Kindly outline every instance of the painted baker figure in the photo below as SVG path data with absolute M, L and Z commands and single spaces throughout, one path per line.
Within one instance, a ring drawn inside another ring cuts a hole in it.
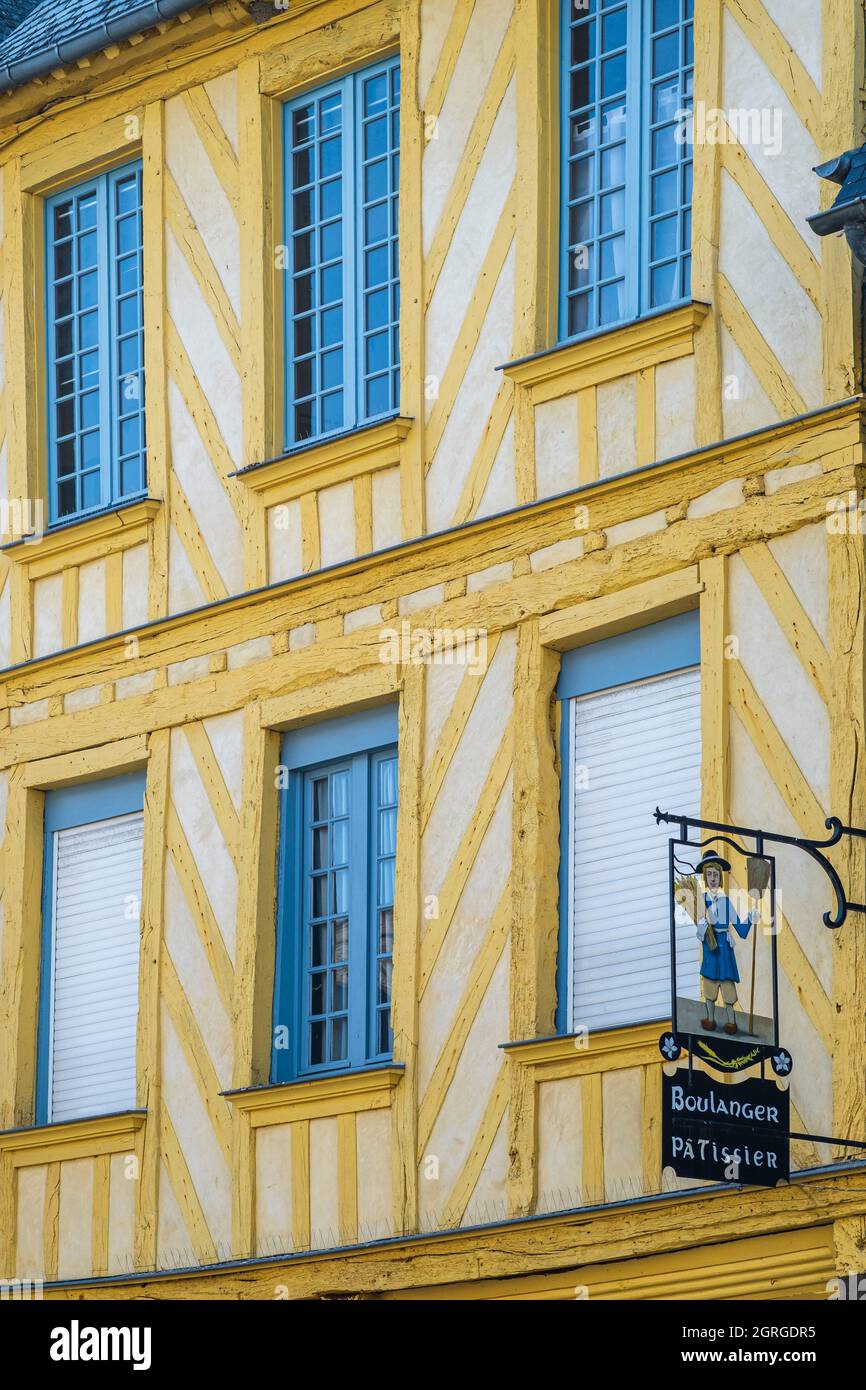
M 730 933 L 732 928 L 744 940 L 758 919 L 757 910 L 750 911 L 745 921 L 741 921 L 723 890 L 723 874 L 731 869 L 728 860 L 708 852 L 697 865 L 696 872 L 702 876 L 704 885 L 704 914 L 697 923 L 697 935 L 701 943 L 700 983 L 705 1010 L 701 1023 L 704 1030 L 713 1031 L 717 1028 L 716 1006 L 719 1001 L 724 1008 L 723 1031 L 731 1036 L 737 1032 L 734 1008 L 737 1002 L 737 986 L 740 978 Z

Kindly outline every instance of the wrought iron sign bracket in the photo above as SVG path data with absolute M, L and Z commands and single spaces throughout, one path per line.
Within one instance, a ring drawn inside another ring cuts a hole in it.
M 755 856 L 763 856 L 765 844 L 782 844 L 801 850 L 817 863 L 830 882 L 835 898 L 835 911 L 824 911 L 822 919 L 826 927 L 835 930 L 842 926 L 849 912 L 866 913 L 866 903 L 849 901 L 838 873 L 823 852 L 839 844 L 845 836 L 866 839 L 866 829 L 844 825 L 837 816 L 826 817 L 825 825 L 829 833 L 828 838 L 823 840 L 789 836 L 764 830 L 708 821 L 673 813 L 663 812 L 657 807 L 653 816 L 657 824 L 664 823 L 679 826 L 681 842 L 689 843 L 689 829 L 713 832 L 713 840 L 720 840 L 741 853 L 743 848 L 732 837 L 751 839 L 755 842 Z

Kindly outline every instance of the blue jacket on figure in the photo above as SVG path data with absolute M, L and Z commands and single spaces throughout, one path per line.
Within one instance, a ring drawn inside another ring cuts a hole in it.
M 701 942 L 701 957 L 700 974 L 709 980 L 739 982 L 739 974 L 734 951 L 729 935 L 731 926 L 743 940 L 747 937 L 752 924 L 749 917 L 744 921 L 740 920 L 727 896 L 721 893 L 714 898 L 710 893 L 704 892 L 705 916 L 698 925 L 698 932 Z M 706 924 L 712 925 L 717 941 L 717 949 L 711 950 L 706 938 Z

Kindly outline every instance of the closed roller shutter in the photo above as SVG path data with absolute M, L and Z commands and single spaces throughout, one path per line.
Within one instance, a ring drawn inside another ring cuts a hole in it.
M 597 1029 L 670 1016 L 670 928 L 667 842 L 671 828 L 657 827 L 652 817 L 656 806 L 694 816 L 700 815 L 700 670 L 694 668 L 570 700 L 572 767 L 571 902 L 570 907 L 572 962 L 571 1027 Z M 677 971 L 681 990 L 697 985 L 698 943 L 685 935 L 678 950 Z
M 54 832 L 52 902 L 52 955 L 50 1014 L 49 1120 L 55 1122 L 87 1115 L 104 1114 L 136 1107 L 136 1033 L 138 1002 L 139 928 L 144 819 L 140 812 Z

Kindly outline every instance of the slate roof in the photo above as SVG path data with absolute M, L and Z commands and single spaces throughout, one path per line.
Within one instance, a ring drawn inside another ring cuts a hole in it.
M 35 7 L 39 0 L 0 0 L 0 37 L 4 36 L 17 27 L 22 21 Z
M 41 56 L 45 57 L 44 72 L 70 59 L 103 49 L 116 37 L 126 37 L 154 24 L 159 17 L 169 18 L 181 11 L 196 9 L 204 0 L 51 0 L 0 0 L 0 88 L 8 88 L 36 74 L 30 68 Z

